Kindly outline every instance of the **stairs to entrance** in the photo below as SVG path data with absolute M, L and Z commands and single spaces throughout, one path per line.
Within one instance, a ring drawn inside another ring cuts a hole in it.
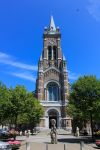
M 67 135 L 72 133 L 67 130 L 63 129 L 57 129 L 58 136 L 59 135 Z M 39 130 L 41 131 L 37 134 L 40 135 L 46 135 L 50 134 L 51 129 L 42 129 L 44 130 Z
M 50 129 L 44 129 L 40 130 L 41 131 L 37 134 L 40 135 L 48 135 L 50 133 Z
M 71 131 L 63 129 L 58 129 L 57 131 L 59 135 L 67 135 L 71 134 Z

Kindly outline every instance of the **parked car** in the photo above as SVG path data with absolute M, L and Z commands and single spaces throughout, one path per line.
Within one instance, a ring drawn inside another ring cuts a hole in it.
M 0 141 L 0 150 L 11 150 L 12 149 L 10 144 L 8 142 L 4 142 Z
M 0 129 L 0 135 L 3 134 L 8 134 L 8 131 L 4 129 Z
M 0 139 L 5 139 L 9 138 L 9 132 L 8 131 L 4 129 L 0 129 Z

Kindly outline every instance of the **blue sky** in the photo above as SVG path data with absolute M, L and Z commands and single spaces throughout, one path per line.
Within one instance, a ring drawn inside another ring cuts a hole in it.
M 50 18 L 51 14 L 53 14 L 56 26 L 59 26 L 62 34 L 62 50 L 67 60 L 67 65 L 69 72 L 69 76 L 70 82 L 74 82 L 80 75 L 91 75 L 89 74 L 95 75 L 100 79 L 100 0 L 38 0 L 0 0 L 0 80 L 4 83 L 9 87 L 11 86 L 15 87 L 17 84 L 24 85 L 27 89 L 31 91 L 35 89 L 35 83 L 37 71 L 37 66 L 40 55 L 43 48 L 43 41 L 42 36 L 45 26 L 49 26 Z

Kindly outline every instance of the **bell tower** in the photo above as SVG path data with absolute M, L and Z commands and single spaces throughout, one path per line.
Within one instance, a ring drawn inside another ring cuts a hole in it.
M 59 27 L 56 28 L 55 25 L 52 15 L 51 17 L 50 24 L 49 28 L 45 27 L 43 36 L 44 42 L 44 57 L 47 62 L 49 62 L 49 65 L 53 65 L 53 63 L 56 68 L 60 68 L 61 66 L 60 67 L 62 57 L 61 46 L 61 35 Z
M 43 50 L 39 60 L 38 67 L 38 74 L 36 86 L 36 91 L 37 97 L 41 104 L 44 108 L 45 111 L 44 118 L 41 119 L 40 127 L 50 128 L 50 119 L 55 119 L 57 123 L 56 124 L 57 128 L 62 127 L 62 128 L 71 127 L 71 119 L 67 116 L 66 111 L 66 106 L 68 102 L 69 90 L 68 74 L 66 60 L 63 54 L 62 55 L 61 42 L 61 33 L 59 27 L 56 27 L 54 21 L 53 16 L 51 16 L 50 23 L 49 27 L 45 27 L 44 29 L 43 38 Z

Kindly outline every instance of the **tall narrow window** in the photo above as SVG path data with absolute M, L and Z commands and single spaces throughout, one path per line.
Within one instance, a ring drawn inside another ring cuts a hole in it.
M 51 60 L 52 58 L 52 50 L 51 46 L 48 46 L 48 60 Z
M 57 49 L 55 45 L 53 48 L 53 57 L 55 61 L 57 58 Z
M 53 83 L 50 83 L 48 86 L 48 100 L 51 101 L 58 101 L 59 95 L 59 90 L 57 89 L 59 89 L 57 84 Z

